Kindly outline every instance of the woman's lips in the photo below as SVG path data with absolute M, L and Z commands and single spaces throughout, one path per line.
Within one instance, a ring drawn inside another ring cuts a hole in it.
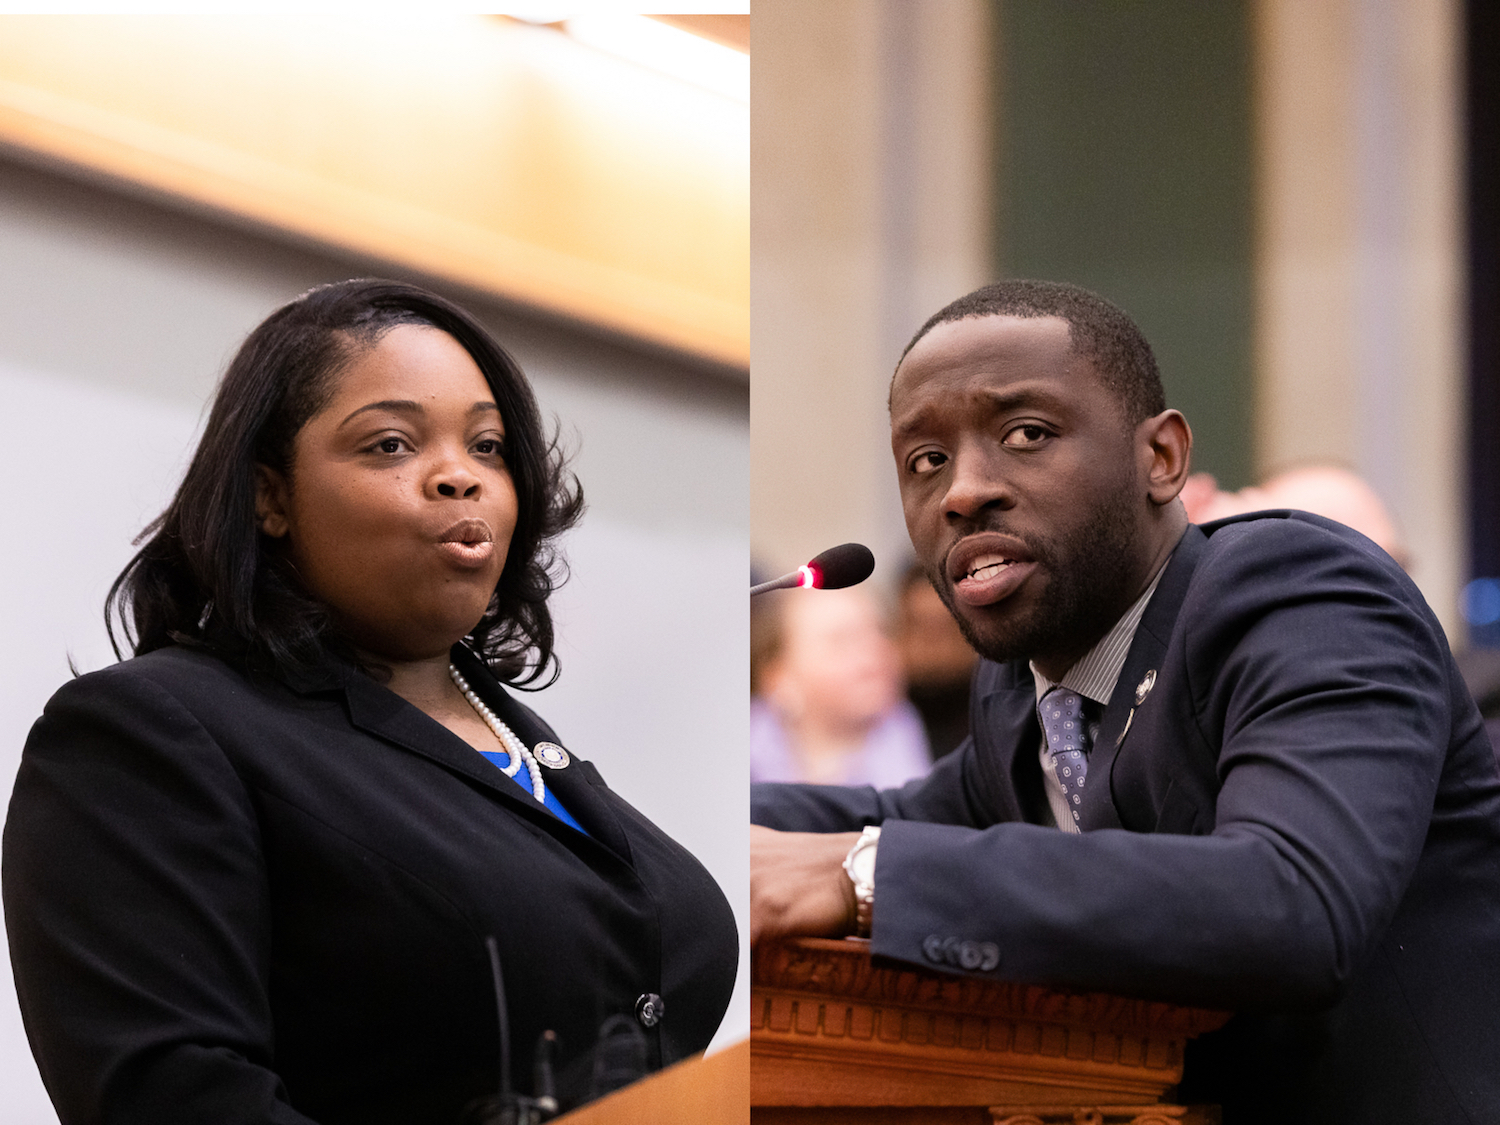
M 493 557 L 495 547 L 493 534 L 487 522 L 481 519 L 470 518 L 455 523 L 440 534 L 437 545 L 438 549 L 456 563 L 467 568 L 480 568 Z
M 455 541 L 444 541 L 438 544 L 439 549 L 452 560 L 464 566 L 477 568 L 485 563 L 493 556 L 494 542 L 470 543 Z

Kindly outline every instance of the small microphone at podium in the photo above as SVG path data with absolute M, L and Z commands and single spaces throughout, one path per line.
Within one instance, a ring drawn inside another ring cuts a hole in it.
M 838 589 L 856 585 L 870 576 L 875 568 L 874 556 L 866 546 L 858 543 L 846 543 L 825 550 L 796 570 L 781 577 L 750 587 L 751 598 L 772 590 L 791 588 Z

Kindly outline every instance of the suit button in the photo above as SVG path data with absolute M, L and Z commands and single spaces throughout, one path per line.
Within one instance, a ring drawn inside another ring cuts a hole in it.
M 647 993 L 638 997 L 635 1006 L 635 1015 L 639 1022 L 646 1028 L 651 1028 L 657 1025 L 664 1016 L 665 1007 L 663 999 L 659 995 L 652 993 Z
M 959 966 L 967 971 L 973 971 L 979 968 L 983 959 L 983 955 L 978 944 L 972 941 L 966 940 L 960 944 L 958 952 Z
M 979 945 L 981 960 L 979 966 L 980 971 L 988 972 L 997 968 L 1000 961 L 1000 948 L 993 942 L 984 942 Z
M 955 937 L 947 937 L 942 943 L 942 950 L 943 960 L 951 966 L 957 967 L 959 963 L 959 951 L 960 941 Z
M 923 939 L 922 948 L 924 956 L 930 961 L 937 963 L 942 963 L 944 959 L 942 947 L 942 940 L 939 936 L 934 934 Z

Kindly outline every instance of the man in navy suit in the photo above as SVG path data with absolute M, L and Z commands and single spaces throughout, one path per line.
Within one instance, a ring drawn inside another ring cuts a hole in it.
M 1185 419 L 1166 407 L 1150 346 L 1121 310 L 1073 286 L 1011 281 L 976 291 L 933 316 L 907 349 L 890 388 L 892 443 L 908 531 L 928 576 L 979 653 L 968 741 L 923 780 L 892 791 L 801 786 L 755 788 L 751 922 L 757 938 L 869 930 L 874 955 L 946 970 L 1132 994 L 1238 1012 L 1226 1027 L 1192 1044 L 1178 1100 L 1222 1104 L 1226 1122 L 1500 1122 L 1500 773 L 1437 620 L 1402 570 L 1374 544 L 1338 524 L 1299 512 L 1268 512 L 1192 527 L 1179 501 L 1192 439 Z

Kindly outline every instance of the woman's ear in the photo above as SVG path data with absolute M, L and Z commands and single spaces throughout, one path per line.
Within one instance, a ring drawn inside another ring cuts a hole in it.
M 288 490 L 283 475 L 266 466 L 259 464 L 255 465 L 256 478 L 255 512 L 258 528 L 272 539 L 285 537 L 290 529 L 287 513 Z
M 1140 423 L 1137 432 L 1138 446 L 1145 471 L 1145 481 L 1151 501 L 1159 507 L 1168 504 L 1179 495 L 1188 477 L 1192 436 L 1187 421 L 1178 410 L 1169 409 Z

